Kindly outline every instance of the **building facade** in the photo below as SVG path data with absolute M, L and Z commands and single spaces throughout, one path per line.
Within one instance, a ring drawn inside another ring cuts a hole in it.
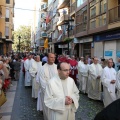
M 12 46 L 13 40 L 12 31 L 14 31 L 14 25 L 13 21 L 14 13 L 14 9 L 15 1 L 13 0 L 0 0 L 0 54 L 5 54 L 11 51 L 12 50 Z
M 92 57 L 95 56 L 99 57 L 108 58 L 112 57 L 116 63 L 118 57 L 120 57 L 120 45 L 119 41 L 120 37 L 120 0 L 48 0 L 47 15 L 46 19 L 45 20 L 46 26 L 46 30 L 48 41 L 48 50 L 60 54 L 64 53 L 72 55 L 73 54 L 77 56 L 84 56 L 88 55 Z

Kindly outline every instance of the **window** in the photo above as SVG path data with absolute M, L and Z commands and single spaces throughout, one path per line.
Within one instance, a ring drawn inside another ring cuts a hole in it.
M 9 39 L 9 27 L 6 26 L 5 29 L 5 33 L 6 39 Z
M 43 13 L 41 13 L 41 18 L 44 18 L 45 16 L 45 14 Z
M 8 22 L 9 22 L 9 9 L 6 9 L 6 16 L 5 21 Z
M 96 20 L 92 20 L 94 21 L 91 21 L 91 28 L 95 28 L 96 26 Z
M 10 4 L 10 0 L 6 0 L 6 3 L 9 4 Z
M 91 10 L 91 17 L 95 17 L 96 15 L 96 7 L 93 7 Z
M 83 3 L 87 1 L 88 0 L 78 0 L 77 3 L 77 7 L 81 6 Z

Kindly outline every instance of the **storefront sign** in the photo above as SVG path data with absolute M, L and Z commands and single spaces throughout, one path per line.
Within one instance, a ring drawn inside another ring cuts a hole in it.
M 112 55 L 112 51 L 105 51 L 105 56 L 107 56 L 111 57 Z
M 105 40 L 111 40 L 120 39 L 120 30 L 116 30 L 102 34 L 94 36 L 94 41 L 97 42 Z
M 120 51 L 117 51 L 116 54 L 117 57 L 120 57 Z
M 93 40 L 93 38 L 91 37 L 86 37 L 88 38 L 84 38 L 78 39 L 79 38 L 74 38 L 74 43 L 81 43 L 92 42 Z

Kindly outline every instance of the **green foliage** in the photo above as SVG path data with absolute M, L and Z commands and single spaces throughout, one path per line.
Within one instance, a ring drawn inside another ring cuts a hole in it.
M 64 41 L 69 41 L 73 40 L 73 38 L 65 38 Z
M 14 43 L 12 47 L 12 48 L 14 51 L 18 51 L 19 49 L 19 35 L 21 37 L 20 42 L 20 50 L 21 52 L 26 51 L 30 51 L 31 49 L 30 45 L 31 47 L 31 27 L 29 26 L 20 26 L 17 30 L 13 32 L 14 39 Z

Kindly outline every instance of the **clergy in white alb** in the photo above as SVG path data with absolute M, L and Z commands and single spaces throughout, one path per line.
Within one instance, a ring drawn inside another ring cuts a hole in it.
M 45 89 L 47 84 L 49 80 L 57 74 L 58 74 L 57 70 L 57 66 L 58 65 L 54 64 L 55 60 L 55 55 L 53 53 L 49 53 L 48 56 L 48 62 L 43 65 L 42 68 L 43 69 L 40 69 L 37 76 L 38 76 L 37 79 L 38 82 L 39 80 L 41 90 L 40 95 L 41 93 L 41 99 L 42 97 L 41 101 L 43 106 L 43 110 L 44 120 L 48 120 L 48 109 L 45 105 L 44 103 L 44 99 Z
M 46 87 L 45 95 L 44 100 L 45 104 L 49 109 L 49 113 L 48 120 L 75 120 L 75 113 L 79 105 L 78 103 L 79 99 L 79 91 L 76 86 L 74 81 L 70 76 L 69 78 L 70 66 L 68 63 L 62 62 L 63 63 L 59 63 L 57 67 L 58 71 L 58 75 L 55 76 L 51 79 L 49 81 Z
M 96 57 L 94 57 L 93 63 L 90 65 L 89 70 L 89 78 L 88 82 L 89 86 L 88 91 L 88 97 L 95 100 L 101 100 L 101 81 L 102 69 L 103 71 L 102 67 L 98 62 L 98 58 Z
M 42 66 L 42 62 L 40 60 L 40 56 L 36 55 L 38 56 L 35 56 L 35 62 L 34 60 L 31 64 L 30 70 L 29 71 L 32 77 L 32 98 L 37 98 L 38 96 L 39 85 L 36 80 L 36 77 L 37 73 L 41 67 Z
M 81 91 L 84 93 L 88 93 L 88 86 L 89 88 L 88 83 L 88 73 L 89 67 L 88 60 L 86 59 L 84 59 L 84 64 L 82 64 L 80 68 L 81 78 Z
M 116 72 L 114 68 L 112 68 L 113 64 L 113 63 L 112 59 L 109 59 L 108 62 L 108 66 L 107 66 L 103 69 L 102 78 L 103 89 L 104 99 L 103 98 L 104 105 L 105 107 L 109 105 L 111 103 L 116 100 L 115 88 L 116 80 Z
M 28 57 L 27 61 L 26 59 L 24 63 L 25 73 L 25 86 L 31 86 L 32 84 L 31 76 L 29 72 L 29 71 L 31 64 L 34 60 L 35 59 L 32 59 L 30 54 L 29 53 Z
M 83 59 L 84 61 L 84 57 L 81 57 L 79 62 L 78 63 L 78 73 L 79 85 L 79 90 L 81 91 L 82 90 L 82 86 L 81 75 L 80 68 L 81 70 L 81 65 L 83 65 L 84 64 Z
M 117 99 L 119 99 L 120 97 L 120 69 L 117 73 L 116 82 L 117 94 Z

